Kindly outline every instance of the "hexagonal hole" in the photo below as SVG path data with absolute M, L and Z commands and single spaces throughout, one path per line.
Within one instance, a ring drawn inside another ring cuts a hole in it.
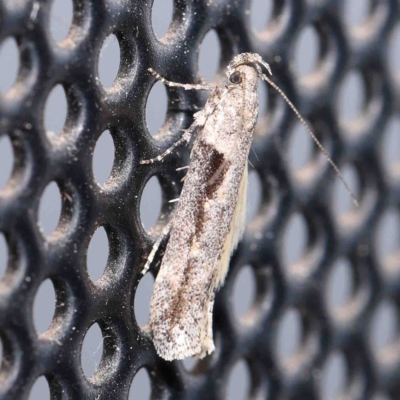
M 296 263 L 304 257 L 306 253 L 308 241 L 308 233 L 307 226 L 306 222 L 304 218 L 301 214 L 293 214 L 290 218 L 285 230 L 283 237 L 283 243 L 282 248 L 283 252 L 282 257 L 283 262 L 287 267 Z
M 164 84 L 158 81 L 154 85 L 151 90 L 148 97 L 146 105 L 146 121 L 149 132 L 154 136 L 158 134 L 166 119 L 167 112 L 168 108 L 168 98 L 166 89 Z
M 326 300 L 328 308 L 333 314 L 348 303 L 352 296 L 354 283 L 354 278 L 352 266 L 348 260 L 340 259 L 335 262 L 329 275 L 325 295 L 326 293 Z
M 0 137 L 0 158 L 1 162 L 0 175 L 0 190 L 6 186 L 8 182 L 11 177 L 14 166 L 14 153 L 11 141 L 8 136 Z
M 390 173 L 394 173 L 400 170 L 400 117 L 394 117 L 389 120 L 388 126 L 387 124 L 384 135 L 383 144 L 381 150 L 381 159 L 384 163 L 387 171 Z
M 237 318 L 241 318 L 249 311 L 251 307 L 254 303 L 256 296 L 256 283 L 254 271 L 252 267 L 247 265 L 242 267 L 235 278 L 232 292 L 233 310 L 234 313 Z
M 28 400 L 49 400 L 51 399 L 49 385 L 46 378 L 44 376 L 40 376 L 35 382 L 31 390 L 29 395 Z
M 344 2 L 344 7 L 343 12 L 344 20 L 348 28 L 351 29 L 356 26 L 361 24 L 366 21 L 370 13 L 371 1 L 369 0 L 361 0 L 357 1 L 352 1 Z
M 399 58 L 400 50 L 400 26 L 398 23 L 396 27 L 390 37 L 388 50 L 388 54 L 389 66 L 390 68 L 397 77 L 400 78 L 400 56 Z
M 398 311 L 394 304 L 386 300 L 381 302 L 374 312 L 371 321 L 369 332 L 369 337 L 372 349 L 377 354 L 386 347 L 392 343 L 398 336 L 398 330 L 399 324 Z
M 249 170 L 248 182 L 247 193 L 246 216 L 246 224 L 253 220 L 257 214 L 260 208 L 262 199 L 262 185 L 261 180 L 258 173 L 254 170 Z
M 102 133 L 97 142 L 94 150 L 93 157 L 93 173 L 97 183 L 101 185 L 105 183 L 109 178 L 114 164 L 115 154 L 115 149 L 114 142 L 112 136 L 108 130 L 107 130 Z
M 101 330 L 98 324 L 94 323 L 89 329 L 86 333 L 82 346 L 81 355 L 81 363 L 84 374 L 88 377 L 92 377 L 97 371 L 103 356 L 103 346 L 104 338 Z M 76 328 L 73 327 L 73 332 Z
M 104 88 L 108 89 L 112 86 L 116 79 L 120 68 L 121 60 L 121 52 L 119 42 L 117 38 L 114 34 L 110 34 L 105 40 L 102 46 L 99 57 L 98 62 L 98 72 L 100 81 Z
M 375 242 L 377 254 L 382 265 L 391 257 L 397 257 L 400 253 L 400 215 L 398 211 L 394 209 L 386 209 L 382 215 L 379 222 L 377 226 L 376 238 Z
M 3 233 L 0 232 L 0 279 L 3 277 L 6 272 L 8 263 L 8 245 L 5 237 Z
M 4 93 L 11 89 L 11 88 L 15 83 L 18 76 L 18 72 L 20 68 L 20 58 L 19 49 L 17 43 L 15 39 L 10 37 L 4 40 L 0 45 L 0 72 L 1 70 L 0 79 L 0 91 Z
M 273 2 L 262 0 L 252 0 L 251 3 L 250 10 L 245 11 L 250 14 L 250 23 L 253 30 L 257 33 L 261 33 L 266 30 L 267 26 L 270 21 L 272 17 L 273 7 Z
M 153 291 L 154 283 L 154 279 L 152 274 L 148 273 L 144 275 L 140 281 L 135 293 L 134 306 L 134 312 L 137 324 L 142 327 L 149 323 L 150 313 L 150 303 Z
M 346 126 L 353 124 L 357 124 L 357 118 L 361 116 L 364 109 L 366 98 L 366 90 L 364 80 L 361 73 L 358 71 L 350 71 L 342 82 L 340 86 L 337 102 L 337 107 L 340 123 Z
M 268 88 L 268 83 L 259 80 L 257 92 L 258 96 L 259 106 L 258 105 L 259 115 L 256 123 L 255 134 L 258 135 L 265 135 L 269 125 L 270 115 L 270 100 Z M 256 160 L 259 157 L 255 154 Z
M 109 252 L 109 243 L 107 234 L 104 227 L 99 227 L 95 232 L 91 239 L 88 249 L 87 254 L 87 269 L 91 279 L 94 281 L 100 279 L 104 272 L 108 262 Z
M 199 359 L 194 357 L 188 357 L 184 359 L 183 358 L 182 363 L 183 365 L 186 370 L 186 371 L 190 372 L 194 370 L 198 364 L 199 363 Z
M 51 8 L 49 21 L 50 25 L 50 33 L 56 42 L 60 42 L 64 40 L 68 35 L 70 31 L 72 25 L 74 10 L 73 0 L 53 0 L 51 4 Z M 36 19 L 38 12 L 40 12 L 40 3 L 34 1 L 33 6 L 31 13 L 31 19 Z
M 141 368 L 135 375 L 130 388 L 129 396 L 129 400 L 133 400 L 140 399 L 146 400 L 151 398 L 151 383 L 150 379 L 149 374 L 145 368 Z
M 322 372 L 321 390 L 320 391 L 322 399 L 329 400 L 338 399 L 340 393 L 344 392 L 346 384 L 347 372 L 347 367 L 346 362 L 344 356 L 340 353 L 336 352 L 331 354 L 325 363 Z
M 45 105 L 44 114 L 44 124 L 46 132 L 49 138 L 52 139 L 58 135 L 63 131 L 65 124 L 68 112 L 68 104 L 66 94 L 64 89 L 62 85 L 58 84 L 53 88 L 48 97 Z
M 156 36 L 160 39 L 166 34 L 170 26 L 172 21 L 174 5 L 172 0 L 154 0 L 152 8 L 152 24 L 153 30 Z
M 159 217 L 161 209 L 162 201 L 162 193 L 161 186 L 157 177 L 153 176 L 147 183 L 143 191 L 140 204 L 140 215 L 143 226 L 148 231 L 155 225 Z
M 242 400 L 247 399 L 250 392 L 251 382 L 251 378 L 249 370 L 246 361 L 240 360 L 235 364 L 230 373 L 227 384 L 227 392 L 226 399 L 233 400 Z
M 34 300 L 33 307 L 33 320 L 36 330 L 40 334 L 46 332 L 50 326 L 53 320 L 55 312 L 56 306 L 56 296 L 53 283 L 50 279 L 46 279 L 40 286 Z M 28 276 L 24 279 L 28 284 L 32 278 Z
M 214 29 L 207 33 L 202 42 L 200 47 L 199 58 L 199 70 L 200 74 L 207 82 L 211 82 L 217 74 L 219 68 L 221 56 L 221 45 L 217 34 Z
M 281 318 L 278 324 L 276 349 L 279 362 L 284 365 L 289 363 L 291 358 L 300 350 L 303 326 L 302 325 L 302 321 L 298 311 L 294 309 L 288 309 Z
M 295 47 L 294 61 L 296 70 L 298 76 L 301 77 L 312 74 L 317 68 L 319 59 L 319 52 L 320 42 L 319 35 L 315 28 L 309 25 L 302 29 L 302 30 L 298 36 Z
M 45 236 L 49 236 L 50 234 L 54 232 L 58 225 L 60 219 L 62 206 L 61 194 L 58 186 L 55 182 L 51 182 L 45 189 L 40 200 L 38 218 L 38 224 L 41 231 Z

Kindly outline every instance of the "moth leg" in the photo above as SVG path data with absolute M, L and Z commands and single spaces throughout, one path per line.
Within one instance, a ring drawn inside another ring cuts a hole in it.
M 206 104 L 205 108 L 198 112 L 194 114 L 194 121 L 190 127 L 186 130 L 181 138 L 165 151 L 161 154 L 155 158 L 144 160 L 140 160 L 140 164 L 151 164 L 157 161 L 161 161 L 169 154 L 178 146 L 184 142 L 189 142 L 192 135 L 197 128 L 202 128 L 205 124 L 208 118 L 214 111 L 218 105 L 221 101 L 221 93 L 219 92 L 217 87 L 210 87 L 199 85 L 194 85 L 176 84 L 170 81 L 170 83 L 179 87 L 190 86 L 190 90 L 196 87 L 195 89 L 208 90 L 212 90 L 211 95 Z M 167 84 L 167 81 L 152 70 L 159 78 L 163 82 Z
M 158 80 L 162 82 L 166 85 L 170 87 L 173 87 L 182 88 L 186 90 L 196 90 L 215 91 L 217 88 L 214 86 L 204 84 L 204 82 L 202 79 L 202 84 L 183 84 L 169 81 L 164 78 L 159 74 L 151 68 L 147 70 Z
M 197 128 L 202 126 L 202 124 L 201 124 L 195 120 L 192 124 L 188 129 L 184 131 L 184 133 L 180 139 L 178 140 L 173 144 L 165 151 L 161 154 L 154 158 L 145 160 L 140 160 L 140 164 L 151 164 L 157 161 L 161 161 L 168 155 L 177 147 L 183 143 L 186 142 L 188 143 L 193 133 L 196 129 Z
M 152 262 L 153 262 L 155 255 L 159 248 L 162 242 L 169 234 L 172 227 L 172 221 L 174 220 L 172 220 L 168 222 L 168 223 L 163 229 L 160 236 L 159 237 L 154 244 L 150 253 L 148 257 L 145 265 L 142 271 L 141 270 L 142 275 L 146 274 L 148 271 Z

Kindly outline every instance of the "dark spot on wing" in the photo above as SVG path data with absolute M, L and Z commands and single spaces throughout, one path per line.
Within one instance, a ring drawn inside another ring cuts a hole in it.
M 224 163 L 224 155 L 219 152 L 212 146 L 200 139 L 197 147 L 196 145 L 196 159 L 202 164 L 198 167 L 203 169 L 203 181 L 205 185 L 220 168 Z
M 205 201 L 212 198 L 215 193 L 223 182 L 225 172 L 229 166 L 229 162 L 225 161 L 224 155 L 219 152 L 212 146 L 202 141 L 198 149 L 200 160 L 208 160 L 205 166 L 203 183 L 204 193 L 203 201 L 199 203 L 198 217 L 196 221 L 196 231 L 195 236 L 198 236 L 202 230 L 205 221 L 204 208 Z

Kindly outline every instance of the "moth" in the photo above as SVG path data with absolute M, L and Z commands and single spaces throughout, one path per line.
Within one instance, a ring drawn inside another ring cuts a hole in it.
M 164 237 L 170 235 L 154 286 L 150 307 L 150 326 L 155 350 L 165 360 L 181 359 L 191 356 L 201 358 L 213 351 L 212 316 L 215 293 L 223 284 L 227 273 L 231 255 L 244 233 L 248 176 L 248 156 L 258 116 L 258 104 L 257 87 L 259 78 L 266 81 L 279 92 L 307 128 L 313 138 L 341 177 L 340 173 L 296 109 L 279 87 L 262 72 L 263 67 L 272 76 L 271 67 L 256 53 L 243 53 L 236 56 L 227 67 L 227 81 L 222 87 L 197 84 L 182 84 L 168 81 L 150 68 L 149 72 L 166 85 L 191 90 L 206 90 L 210 92 L 210 96 L 204 108 L 194 115 L 194 122 L 178 141 L 158 157 L 140 161 L 141 164 L 150 164 L 161 160 L 182 143 L 188 143 L 193 133 L 198 131 L 190 156 L 190 162 L 175 214 L 165 227 L 160 237 L 155 243 L 142 272 L 147 272 Z

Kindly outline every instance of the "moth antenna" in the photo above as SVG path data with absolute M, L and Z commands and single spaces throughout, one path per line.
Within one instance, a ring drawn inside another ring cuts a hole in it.
M 272 72 L 272 71 L 269 64 L 264 61 L 261 59 L 259 62 L 264 66 L 271 76 L 273 75 Z
M 358 202 L 354 193 L 351 189 L 337 166 L 333 161 L 327 152 L 313 132 L 308 125 L 297 109 L 282 90 L 271 80 L 264 74 L 261 74 L 261 78 L 273 87 L 282 97 L 285 101 L 290 107 L 296 115 L 302 124 L 304 126 L 319 149 L 325 156 L 335 171 L 337 175 L 345 187 L 347 191 L 352 198 L 353 202 L 356 207 L 359 207 L 359 202 Z
M 259 161 L 260 161 L 258 156 L 256 152 L 252 146 L 251 145 L 251 150 L 252 150 L 258 162 Z

